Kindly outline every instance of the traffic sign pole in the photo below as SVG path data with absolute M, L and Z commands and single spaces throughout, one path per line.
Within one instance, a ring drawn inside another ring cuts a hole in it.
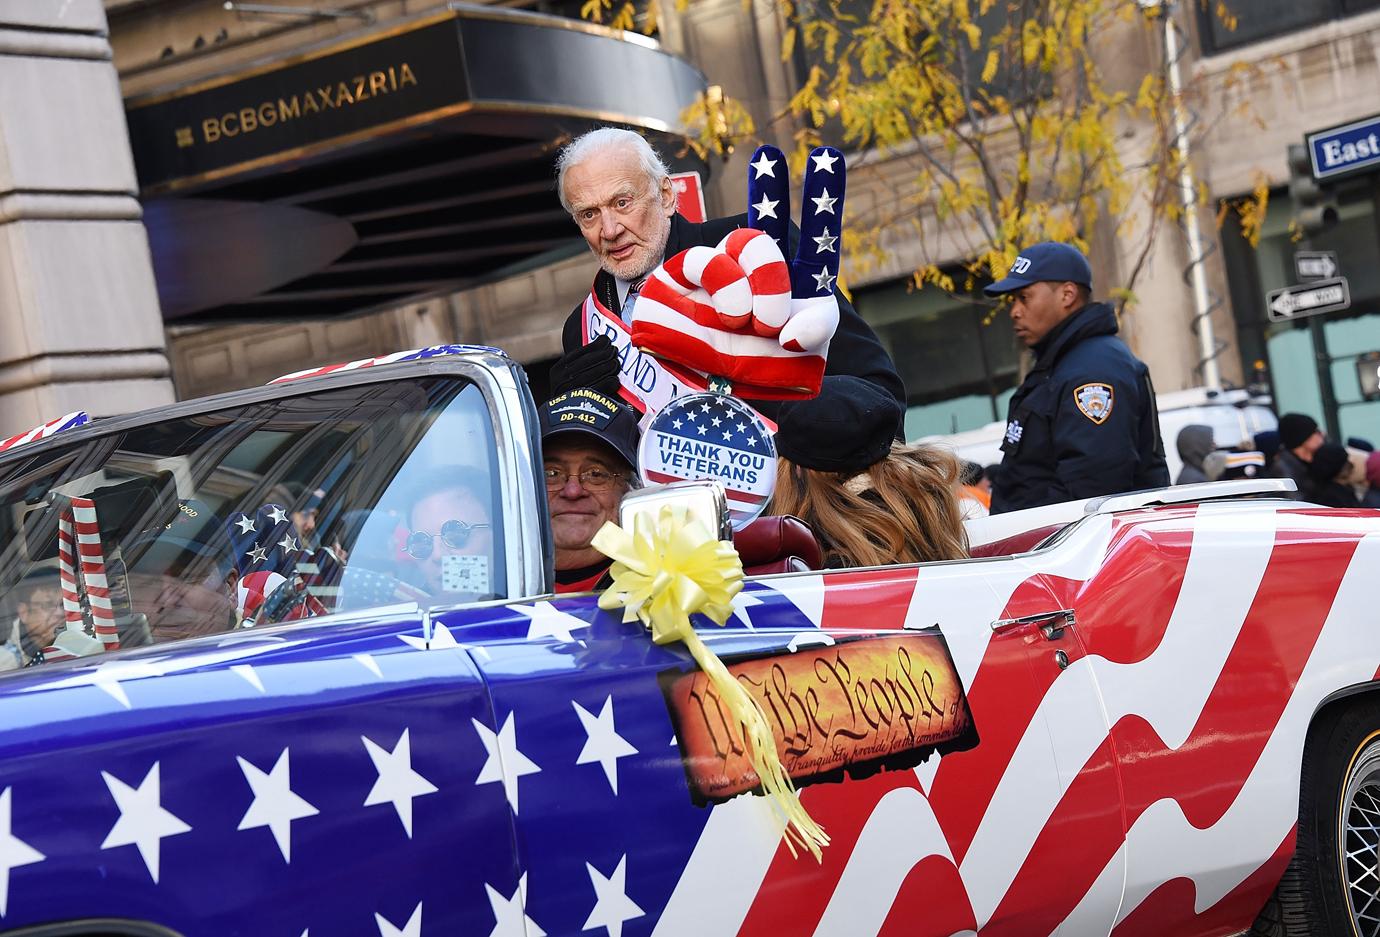
M 1324 419 L 1329 438 L 1335 441 L 1341 439 L 1336 397 L 1331 370 L 1331 359 L 1324 328 L 1325 322 L 1321 316 L 1310 317 L 1309 327 L 1314 349 L 1314 354 Z
M 1309 319 L 1309 328 L 1321 401 L 1323 422 L 1326 427 L 1328 437 L 1334 441 L 1340 439 L 1340 429 L 1336 396 L 1331 370 L 1332 361 L 1325 332 L 1323 316 L 1313 314 Z M 1307 238 L 1298 242 L 1297 249 L 1301 252 L 1309 251 L 1311 247 Z

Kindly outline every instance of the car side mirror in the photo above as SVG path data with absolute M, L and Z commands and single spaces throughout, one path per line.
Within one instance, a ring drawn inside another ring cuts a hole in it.
M 725 492 L 721 484 L 713 481 L 682 481 L 631 490 L 624 496 L 619 509 L 619 525 L 628 531 L 634 531 L 634 517 L 642 515 L 654 520 L 666 504 L 686 507 L 690 516 L 699 520 L 721 540 L 732 540 L 733 534 Z

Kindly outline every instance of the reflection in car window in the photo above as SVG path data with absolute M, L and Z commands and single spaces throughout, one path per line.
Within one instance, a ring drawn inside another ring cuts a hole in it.
M 506 596 L 494 435 L 480 390 L 452 377 L 376 383 L 260 403 L 152 424 L 14 461 L 0 475 L 0 672 L 135 646 L 395 603 L 445 604 Z

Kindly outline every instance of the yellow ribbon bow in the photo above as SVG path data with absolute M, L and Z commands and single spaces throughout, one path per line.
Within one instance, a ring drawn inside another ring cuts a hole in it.
M 762 709 L 695 632 L 689 617 L 699 612 L 722 627 L 733 613 L 732 599 L 743 587 L 743 569 L 733 543 L 717 540 L 699 519 L 692 517 L 683 506 L 665 505 L 655 519 L 638 514 L 631 533 L 608 521 L 593 538 L 592 545 L 612 559 L 612 585 L 601 595 L 598 605 L 605 610 L 624 608 L 623 621 L 641 620 L 659 645 L 681 640 L 716 689 L 733 717 L 741 723 L 751 760 L 763 790 L 786 820 L 786 843 L 795 856 L 797 842 L 819 860 L 830 838 L 805 810 L 777 750 L 776 741 Z

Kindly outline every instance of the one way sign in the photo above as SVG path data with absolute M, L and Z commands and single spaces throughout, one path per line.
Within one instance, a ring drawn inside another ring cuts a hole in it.
M 1340 277 L 1292 286 L 1270 292 L 1267 301 L 1269 318 L 1274 321 L 1290 321 L 1298 318 L 1350 308 L 1350 298 L 1348 282 L 1345 278 Z
M 1296 272 L 1300 279 L 1311 280 L 1317 280 L 1335 277 L 1338 273 L 1339 269 L 1335 252 L 1327 251 L 1297 251 L 1295 255 Z

